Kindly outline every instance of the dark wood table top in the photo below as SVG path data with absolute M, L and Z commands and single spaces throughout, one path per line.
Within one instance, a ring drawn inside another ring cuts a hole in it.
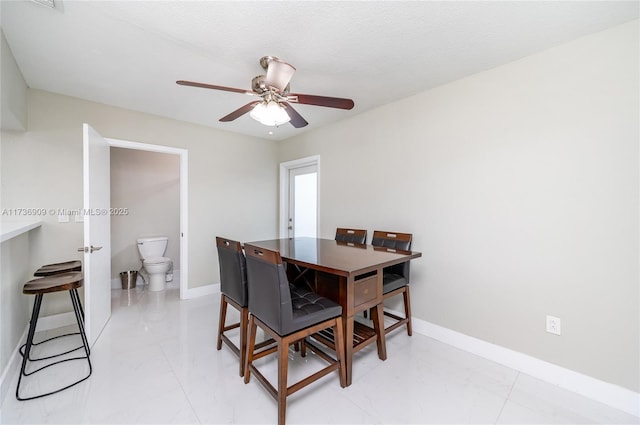
M 306 237 L 279 239 L 250 242 L 246 243 L 256 246 L 280 252 L 281 257 L 286 261 L 325 272 L 345 276 L 354 276 L 374 270 L 380 267 L 385 267 L 421 257 L 421 252 L 396 250 L 368 245 L 351 244 L 330 239 L 321 239 Z

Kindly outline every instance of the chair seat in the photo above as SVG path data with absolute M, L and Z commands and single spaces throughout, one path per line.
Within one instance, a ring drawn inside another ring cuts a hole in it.
M 342 307 L 336 303 L 304 288 L 296 287 L 290 284 L 292 309 L 293 311 L 293 319 L 292 328 L 288 329 L 288 334 L 320 322 L 326 320 L 342 315 Z
M 82 267 L 81 265 L 81 261 L 75 260 L 60 263 L 48 264 L 41 267 L 34 273 L 34 276 L 48 276 L 60 273 L 67 272 L 81 271 Z
M 70 272 L 34 279 L 24 284 L 23 289 L 23 294 L 40 294 L 71 290 L 82 287 L 83 283 L 83 275 L 79 272 Z
M 383 294 L 386 294 L 407 285 L 407 279 L 399 274 L 389 273 L 384 273 L 383 278 Z

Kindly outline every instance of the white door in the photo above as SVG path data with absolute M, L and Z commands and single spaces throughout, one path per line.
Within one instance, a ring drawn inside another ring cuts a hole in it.
M 83 183 L 84 205 L 84 302 L 86 334 L 90 345 L 94 344 L 110 317 L 111 313 L 111 258 L 110 235 L 110 148 L 109 143 L 87 124 L 83 124 Z
M 288 237 L 317 237 L 317 165 L 311 165 L 303 167 L 293 168 L 289 170 L 289 196 Z

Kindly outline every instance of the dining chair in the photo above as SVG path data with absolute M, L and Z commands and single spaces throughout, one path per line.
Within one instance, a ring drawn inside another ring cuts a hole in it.
M 397 321 L 392 325 L 384 329 L 386 334 L 406 324 L 408 336 L 412 336 L 411 314 L 409 280 L 410 270 L 410 261 L 383 268 L 383 300 L 389 299 L 402 293 L 403 297 L 405 317 L 400 317 L 384 309 L 384 315 L 392 318 Z M 406 233 L 379 231 L 375 230 L 373 236 L 371 245 L 389 250 L 394 250 L 409 251 L 411 248 L 412 238 L 412 234 Z
M 244 365 L 246 356 L 248 320 L 248 301 L 246 259 L 240 242 L 216 236 L 216 243 L 219 261 L 220 277 L 220 311 L 217 341 L 217 350 L 221 350 L 223 341 L 239 358 L 239 375 L 244 377 Z M 228 304 L 239 310 L 240 315 L 240 322 L 225 325 Z M 239 327 L 240 338 L 238 347 L 228 337 L 225 332 Z
M 335 370 L 339 372 L 340 387 L 346 387 L 346 371 L 344 365 L 344 355 L 342 317 L 342 307 L 334 302 L 307 290 L 289 284 L 279 252 L 245 244 L 249 301 L 249 335 L 244 380 L 245 384 L 249 383 L 252 372 L 278 404 L 278 424 L 284 425 L 286 414 L 286 397 Z M 330 364 L 322 369 L 290 386 L 287 381 L 289 345 L 326 328 L 333 328 L 337 342 L 335 359 L 318 347 L 315 343 L 308 340 L 304 343 L 300 354 L 305 356 L 307 348 Z M 277 388 L 273 386 L 255 365 L 253 361 L 277 352 Z M 276 341 L 277 346 L 255 353 L 255 343 L 257 326 Z
M 340 228 L 336 228 L 335 241 L 357 244 L 365 244 L 366 242 L 367 233 L 366 229 L 358 229 Z

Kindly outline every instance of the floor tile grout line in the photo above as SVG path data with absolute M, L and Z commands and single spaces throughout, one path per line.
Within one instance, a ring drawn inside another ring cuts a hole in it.
M 172 373 L 179 385 L 181 390 L 183 393 L 188 403 L 191 410 L 198 422 L 198 424 L 203 424 L 201 419 L 192 403 L 191 399 L 187 393 L 180 378 L 176 372 L 172 363 L 164 349 L 161 343 L 158 343 L 160 349 L 171 370 Z
M 517 382 L 520 376 L 521 372 L 517 371 L 515 377 L 507 395 L 500 411 L 494 423 L 494 425 L 498 423 L 503 413 L 507 403 L 508 402 L 510 401 L 510 397 Z

